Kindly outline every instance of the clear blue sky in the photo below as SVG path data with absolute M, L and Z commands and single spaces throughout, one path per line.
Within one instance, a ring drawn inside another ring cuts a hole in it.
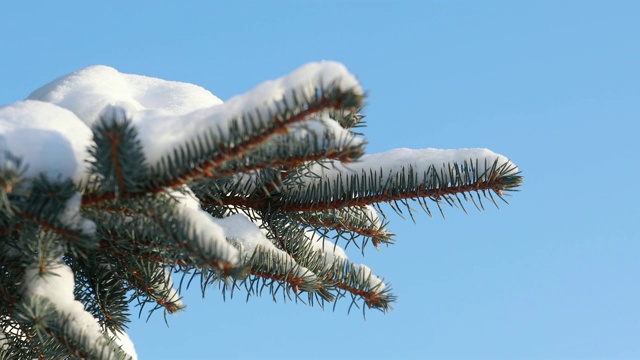
M 392 216 L 397 243 L 378 252 L 370 248 L 363 260 L 353 250 L 350 255 L 390 281 L 399 298 L 392 313 L 368 312 L 366 322 L 358 311 L 347 314 L 348 301 L 338 305 L 337 311 L 257 297 L 246 303 L 243 294 L 225 302 L 214 288 L 201 301 L 197 288 L 186 295 L 187 311 L 169 318 L 169 329 L 160 313 L 134 321 L 129 330 L 141 359 L 360 358 L 546 358 L 640 358 L 640 240 L 638 191 L 632 182 L 640 178 L 640 1 L 349 1 L 97 1 L 10 1 L 0 9 L 0 105 L 24 99 L 31 91 L 61 75 L 89 65 L 106 64 L 125 72 L 196 83 L 224 99 L 248 90 L 260 82 L 286 74 L 306 62 L 327 59 L 341 61 L 357 75 L 370 94 L 367 109 L 369 152 L 380 152 L 399 147 L 486 147 L 510 157 L 525 173 L 523 190 L 510 199 L 511 205 L 467 215 L 455 209 L 446 210 L 447 218 L 418 216 L 416 224 Z

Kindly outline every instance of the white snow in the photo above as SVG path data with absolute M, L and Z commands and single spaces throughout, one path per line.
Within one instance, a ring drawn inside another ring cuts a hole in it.
M 338 259 L 345 260 L 349 259 L 347 255 L 343 248 L 336 244 L 328 240 L 321 236 L 316 235 L 314 231 L 310 230 L 306 231 L 307 238 L 311 245 L 314 250 L 318 251 L 323 253 L 325 257 L 325 264 L 327 268 L 331 267 L 334 261 Z
M 322 144 L 323 139 L 331 139 L 330 143 L 324 144 L 336 148 L 341 148 L 347 146 L 357 146 L 363 144 L 365 140 L 356 136 L 355 134 L 344 128 L 336 121 L 326 116 L 319 116 L 296 124 L 291 127 L 290 136 L 293 142 L 299 139 L 304 139 L 307 137 L 315 137 L 318 144 Z
M 14 157 L 21 158 L 26 167 L 25 177 L 34 177 L 41 173 L 45 174 L 51 181 L 61 181 L 67 179 L 72 179 L 77 182 L 86 177 L 89 157 L 87 149 L 91 143 L 92 135 L 90 129 L 70 111 L 45 102 L 30 100 L 26 100 L 0 108 L 0 167 L 13 167 L 5 155 L 5 151 L 10 151 Z M 62 222 L 88 235 L 93 234 L 95 230 L 95 224 L 88 220 L 81 218 L 78 214 L 82 195 L 78 193 L 68 201 L 66 208 L 60 215 Z
M 457 163 L 461 164 L 466 161 L 475 164 L 478 159 L 478 170 L 480 174 L 493 165 L 497 159 L 497 167 L 509 162 L 514 167 L 509 173 L 514 174 L 519 170 L 505 157 L 488 149 L 482 148 L 454 149 L 435 149 L 431 148 L 421 149 L 415 149 L 399 148 L 384 153 L 364 155 L 361 162 L 356 163 L 351 166 L 352 170 L 363 169 L 367 169 L 374 164 L 381 164 L 378 166 L 396 172 L 410 164 L 414 169 L 425 170 L 433 165 L 436 169 L 443 168 L 445 164 Z
M 361 86 L 355 77 L 340 63 L 327 61 L 316 63 L 308 63 L 289 74 L 276 80 L 267 81 L 259 85 L 248 93 L 231 98 L 225 105 L 229 114 L 241 114 L 250 109 L 261 109 L 270 108 L 273 103 L 283 100 L 290 104 L 294 103 L 294 95 L 290 89 L 296 89 L 298 98 L 315 98 L 316 87 L 320 85 L 326 86 L 333 84 L 342 90 L 351 90 L 358 94 L 364 94 Z
M 73 228 L 80 230 L 80 232 L 86 235 L 93 235 L 96 230 L 96 224 L 92 221 L 84 218 L 79 215 L 81 205 L 82 195 L 80 192 L 76 192 L 67 202 L 64 210 L 59 216 L 60 220 L 65 224 Z
M 8 150 L 15 156 L 20 157 L 28 167 L 25 175 L 30 178 L 44 172 L 51 180 L 71 178 L 77 182 L 86 176 L 88 155 L 87 149 L 92 141 L 92 134 L 89 128 L 76 116 L 70 111 L 46 102 L 27 100 L 0 107 L 0 153 Z M 0 166 L 5 166 L 6 160 L 2 155 Z
M 362 88 L 355 77 L 341 64 L 333 62 L 310 63 L 281 78 L 263 83 L 247 93 L 233 98 L 225 103 L 205 89 L 196 85 L 124 73 L 107 66 L 92 66 L 64 76 L 34 91 L 27 100 L 0 107 L 0 167 L 13 166 L 4 155 L 6 149 L 29 165 L 25 176 L 30 177 L 43 173 L 53 180 L 71 179 L 77 183 L 86 180 L 90 157 L 86 149 L 92 144 L 91 126 L 102 116 L 118 114 L 120 122 L 125 114 L 139 130 L 138 134 L 148 163 L 153 165 L 176 148 L 211 130 L 215 133 L 227 134 L 231 121 L 249 115 L 271 122 L 270 115 L 277 112 L 283 103 L 292 104 L 303 98 L 316 98 L 318 87 L 334 86 L 363 95 Z M 244 215 L 238 214 L 222 219 L 215 218 L 202 209 L 198 200 L 187 186 L 179 190 L 167 190 L 178 202 L 179 210 L 201 237 L 200 250 L 223 257 L 225 261 L 233 265 L 248 261 L 257 249 L 269 250 L 279 262 L 297 265 L 291 257 L 272 243 L 258 225 Z M 448 166 L 454 162 L 461 164 L 466 161 L 478 166 L 477 172 L 482 173 L 497 160 L 497 166 L 510 165 L 512 174 L 519 170 L 505 157 L 486 149 L 463 149 L 451 150 L 429 149 L 397 149 L 383 153 L 364 156 L 360 161 L 346 165 L 335 162 L 311 166 L 310 171 L 327 180 L 347 179 L 349 174 L 359 174 L 363 171 L 375 170 L 381 182 L 409 167 L 414 169 L 419 182 L 426 170 L 433 167 L 445 176 L 442 182 L 447 182 Z M 70 268 L 59 260 L 47 266 L 49 273 L 40 277 L 38 266 L 27 267 L 21 291 L 25 297 L 42 296 L 53 302 L 59 311 L 69 316 L 76 332 L 86 331 L 91 342 L 102 336 L 98 323 L 73 296 L 74 278 Z M 274 141 L 286 140 L 297 141 L 314 133 L 318 140 L 333 138 L 330 145 L 337 147 L 360 145 L 365 141 L 343 128 L 323 111 L 299 123 L 289 125 L 289 134 L 276 136 Z M 78 216 L 82 196 L 78 193 L 73 196 L 60 216 L 61 221 L 87 234 L 95 232 L 95 223 Z M 327 270 L 336 262 L 348 260 L 344 249 L 323 238 L 308 236 L 313 248 L 324 255 Z M 357 276 L 378 292 L 383 291 L 386 285 L 365 265 L 354 265 Z M 125 333 L 116 335 L 117 342 L 135 358 L 135 348 Z M 370 206 L 363 210 L 373 224 L 381 223 L 378 213 Z M 164 272 L 172 299 L 178 296 L 169 273 Z M 307 185 L 319 184 L 320 178 L 310 176 L 304 180 Z M 298 275 L 315 276 L 307 269 L 297 266 Z M 241 174 L 246 179 L 251 179 L 251 174 Z M 288 192 L 304 191 L 293 187 Z
M 415 150 L 415 149 L 398 148 L 384 153 L 365 155 L 359 161 L 347 164 L 331 161 L 311 166 L 308 171 L 317 176 L 308 176 L 303 180 L 307 186 L 316 185 L 323 181 L 329 180 L 332 187 L 338 179 L 343 186 L 350 179 L 350 175 L 360 174 L 364 172 L 368 175 L 370 170 L 376 171 L 376 178 L 383 184 L 390 177 L 407 170 L 411 167 L 418 182 L 423 182 L 428 169 L 432 167 L 436 170 L 438 175 L 445 175 L 439 179 L 444 183 L 450 182 L 448 168 L 454 163 L 461 165 L 466 162 L 475 166 L 478 176 L 493 167 L 497 160 L 497 167 L 504 165 L 509 166 L 510 170 L 505 174 L 514 174 L 518 172 L 518 168 L 505 157 L 490 150 L 482 148 L 466 149 L 435 149 L 431 148 Z M 294 194 L 309 188 L 292 187 L 287 190 Z
M 368 206 L 354 208 L 355 211 L 348 211 L 352 209 L 346 209 L 350 217 L 351 216 L 356 216 L 361 219 L 365 222 L 367 226 L 372 227 L 379 227 L 383 225 L 383 222 L 377 210 L 371 205 L 366 205 Z
M 223 102 L 205 89 L 196 85 L 186 83 L 170 81 L 139 75 L 119 73 L 116 69 L 106 66 L 98 65 L 82 69 L 61 77 L 31 93 L 29 99 L 39 100 L 49 102 L 72 111 L 89 127 L 97 120 L 104 108 L 110 105 L 121 106 L 135 112 L 148 110 L 157 116 L 172 115 L 183 115 L 198 109 L 220 104 Z
M 47 264 L 45 273 L 41 274 L 38 264 L 35 264 L 26 268 L 24 280 L 22 287 L 22 295 L 26 298 L 37 296 L 44 297 L 55 305 L 57 311 L 63 315 L 68 317 L 71 330 L 76 337 L 82 334 L 86 335 L 86 341 L 85 346 L 90 347 L 103 337 L 99 323 L 89 312 L 85 311 L 84 306 L 80 301 L 75 300 L 74 295 L 74 276 L 72 270 L 60 259 L 54 263 Z
M 333 266 L 334 262 L 340 260 L 345 261 L 349 260 L 343 248 L 320 236 L 316 236 L 313 231 L 307 231 L 307 238 L 314 250 L 324 253 L 325 269 L 329 269 Z M 385 288 L 384 282 L 373 274 L 371 269 L 367 266 L 363 264 L 354 264 L 354 268 L 357 272 L 357 277 L 364 282 L 368 282 L 368 287 L 378 293 L 382 292 Z
M 64 76 L 34 91 L 27 100 L 0 107 L 0 166 L 13 166 L 3 153 L 8 150 L 28 164 L 26 176 L 33 177 L 42 172 L 53 180 L 73 179 L 76 183 L 86 180 L 90 157 L 87 151 L 92 142 L 91 125 L 103 115 L 118 115 L 122 121 L 125 114 L 139 130 L 139 135 L 147 161 L 152 165 L 177 147 L 210 130 L 227 132 L 230 121 L 255 110 L 267 120 L 269 111 L 276 111 L 276 103 L 284 100 L 291 104 L 295 97 L 314 98 L 318 87 L 330 84 L 362 94 L 362 90 L 357 80 L 341 64 L 333 62 L 308 63 L 287 76 L 263 83 L 244 95 L 234 97 L 225 104 L 208 91 L 196 85 L 122 73 L 108 66 L 92 66 Z M 314 119 L 308 119 L 302 124 L 295 125 L 292 136 L 303 137 L 314 131 L 319 138 L 327 134 L 335 135 L 335 144 L 358 144 L 363 142 L 321 113 Z M 209 214 L 201 210 L 197 202 L 185 201 L 183 212 L 191 221 L 204 240 L 203 249 L 224 242 L 224 233 Z M 83 233 L 91 234 L 95 229 L 94 224 L 77 216 L 81 198 L 75 196 L 60 216 L 65 223 L 79 227 Z M 229 246 L 228 259 L 232 263 L 238 252 Z
M 9 334 L 13 337 L 17 337 L 22 340 L 26 340 L 26 335 L 20 328 L 16 326 L 17 327 L 7 328 L 7 327 L 0 329 L 0 354 L 4 350 L 9 348 L 10 344 L 9 345 L 9 340 L 5 334 Z M 3 321 L 11 321 L 11 317 L 4 315 L 1 317 Z
M 168 295 L 165 300 L 173 303 L 178 307 L 184 306 L 181 299 L 180 300 L 180 295 L 174 286 L 173 278 L 170 270 L 166 266 L 163 270 L 164 280 L 164 290 L 168 291 Z
M 356 265 L 358 277 L 362 281 L 368 282 L 368 287 L 378 293 L 382 292 L 386 287 L 383 281 L 379 278 L 372 274 L 372 270 L 367 266 L 363 264 L 358 264 L 360 265 Z
M 257 250 L 269 251 L 273 257 L 272 260 L 284 265 L 291 271 L 295 271 L 294 276 L 309 280 L 315 278 L 315 274 L 306 268 L 298 264 L 290 255 L 276 247 L 265 235 L 265 231 L 261 229 L 244 214 L 236 214 L 220 219 L 216 219 L 217 223 L 224 228 L 225 233 L 227 240 L 235 245 L 242 254 L 243 262 L 247 263 Z
M 108 330 L 107 335 L 114 338 L 116 344 L 132 358 L 132 360 L 136 360 L 138 359 L 134 344 L 126 332 L 118 332 L 114 333 Z
M 89 127 L 106 111 L 112 111 L 113 106 L 123 109 L 138 129 L 140 138 L 147 161 L 153 165 L 163 157 L 172 153 L 174 148 L 211 130 L 227 132 L 230 120 L 239 118 L 248 112 L 258 111 L 264 119 L 268 119 L 268 113 L 275 110 L 275 103 L 284 99 L 293 104 L 293 88 L 298 96 L 313 97 L 319 84 L 335 84 L 344 89 L 352 89 L 361 95 L 362 89 L 354 76 L 349 73 L 343 65 L 334 62 L 308 63 L 290 74 L 279 79 L 266 82 L 247 93 L 233 98 L 224 104 L 209 92 L 195 85 L 168 81 L 136 75 L 123 74 L 112 68 L 104 66 L 93 66 L 62 77 L 33 92 L 29 98 L 49 102 L 72 111 Z
M 223 230 L 227 240 L 237 245 L 241 252 L 245 263 L 253 254 L 257 246 L 261 246 L 266 250 L 281 251 L 273 245 L 273 244 L 265 235 L 263 231 L 244 214 L 236 214 L 220 219 L 216 218 L 215 221 Z
M 178 207 L 182 214 L 190 223 L 195 228 L 195 233 L 199 235 L 200 239 L 199 248 L 209 255 L 213 255 L 230 264 L 237 265 L 239 254 L 238 250 L 226 241 L 224 228 L 217 223 L 218 219 L 214 218 L 208 213 L 202 209 L 198 200 L 194 194 L 185 186 L 180 191 L 174 190 L 167 190 L 168 194 L 178 201 Z

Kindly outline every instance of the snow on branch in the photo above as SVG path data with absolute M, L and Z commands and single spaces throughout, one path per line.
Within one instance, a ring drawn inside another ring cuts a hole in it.
M 32 326 L 37 331 L 39 336 L 48 336 L 58 341 L 75 356 L 83 358 L 118 359 L 124 358 L 124 353 L 121 353 L 117 346 L 109 345 L 110 339 L 103 332 L 98 322 L 89 312 L 85 311 L 83 304 L 74 298 L 74 274 L 68 266 L 61 261 L 50 264 L 45 268 L 37 264 L 27 267 L 25 271 L 22 293 L 24 300 L 21 317 L 25 325 Z M 136 358 L 135 351 L 131 347 L 129 356 Z M 109 350 L 105 352 L 105 345 Z
M 416 150 L 406 149 L 396 149 L 385 153 L 365 156 L 358 162 L 347 165 L 331 161 L 312 166 L 302 185 L 286 187 L 283 192 L 282 208 L 291 211 L 318 211 L 341 208 L 347 206 L 362 206 L 384 202 L 404 201 L 408 199 L 419 200 L 426 212 L 431 214 L 425 199 L 433 200 L 439 207 L 442 200 L 454 206 L 464 207 L 459 197 L 472 202 L 479 208 L 483 207 L 481 198 L 474 199 L 469 193 L 481 193 L 495 203 L 491 191 L 501 198 L 505 191 L 509 191 L 518 186 L 522 179 L 516 166 L 506 158 L 487 149 L 467 149 L 451 150 L 429 149 Z
M 174 287 L 172 273 L 199 275 L 203 289 L 217 282 L 224 293 L 244 286 L 249 296 L 267 291 L 275 298 L 277 293 L 302 301 L 304 292 L 312 305 L 351 296 L 353 305 L 388 311 L 395 298 L 390 287 L 367 266 L 350 261 L 343 248 L 327 239 L 344 240 L 363 249 L 367 243 L 393 243 L 380 203 L 409 206 L 407 200 L 415 200 L 431 215 L 430 204 L 463 207 L 469 201 L 482 210 L 484 198 L 495 203 L 523 181 L 518 168 L 505 157 L 486 149 L 424 150 L 397 149 L 381 154 L 364 156 L 365 140 L 351 129 L 361 125 L 364 93 L 357 79 L 337 62 L 310 63 L 281 78 L 265 83 L 224 103 L 200 86 L 117 72 L 106 65 L 90 67 L 62 77 L 33 92 L 27 100 L 0 107 L 0 260 L 4 274 L 0 285 L 0 351 L 8 347 L 22 358 L 72 356 L 84 358 L 135 358 L 135 350 L 123 329 L 128 319 L 128 305 L 133 301 L 172 313 L 183 308 L 179 287 Z
M 330 236 L 332 231 L 336 231 L 335 238 L 342 238 L 346 240 L 348 245 L 359 237 L 363 237 L 362 245 L 356 244 L 356 246 L 361 247 L 363 252 L 368 239 L 370 239 L 376 248 L 382 243 L 388 244 L 392 243 L 392 238 L 393 234 L 386 228 L 386 222 L 381 218 L 376 210 L 373 206 L 368 205 L 363 207 L 360 206 L 311 212 L 299 212 L 291 214 L 295 217 L 302 223 L 312 228 L 317 232 L 326 236 Z
M 242 254 L 243 263 L 248 267 L 247 272 L 254 277 L 244 282 L 249 291 L 255 290 L 258 286 L 257 279 L 262 279 L 262 285 L 273 286 L 277 284 L 285 284 L 285 290 L 291 289 L 296 295 L 300 290 L 315 292 L 320 288 L 321 284 L 313 272 L 297 263 L 294 258 L 274 245 L 267 237 L 267 232 L 261 229 L 244 214 L 235 214 L 215 221 L 225 229 L 225 236 Z
M 268 168 L 280 168 L 284 171 L 290 170 L 307 163 L 328 159 L 336 160 L 346 163 L 356 160 L 363 155 L 365 142 L 362 138 L 356 137 L 354 133 L 344 129 L 335 121 L 326 117 L 320 117 L 306 120 L 291 126 L 287 133 L 275 135 L 266 144 L 228 162 L 215 171 L 215 177 L 236 176 L 246 176 L 246 172 Z
M 158 179 L 153 182 L 156 188 L 175 187 L 200 177 L 217 177 L 216 170 L 230 161 L 243 158 L 251 151 L 269 142 L 274 135 L 289 133 L 289 127 L 332 109 L 355 109 L 361 105 L 363 96 L 361 88 L 355 79 L 342 66 L 335 63 L 308 64 L 289 75 L 274 81 L 264 83 L 248 93 L 234 98 L 225 104 L 196 112 L 170 121 L 175 123 L 183 122 L 182 127 L 173 131 L 172 142 L 158 146 L 160 134 L 154 135 L 157 125 L 145 132 L 142 139 L 150 163 L 155 164 L 152 176 Z M 159 147 L 157 151 L 147 152 L 154 146 Z M 145 130 L 144 122 L 137 125 Z M 153 137 L 151 142 L 144 139 L 149 136 Z M 324 122 L 325 128 L 331 124 Z
M 324 286 L 336 292 L 336 297 L 342 297 L 348 294 L 352 297 L 352 304 L 357 306 L 356 301 L 361 298 L 368 308 L 375 308 L 385 312 L 390 309 L 390 303 L 394 301 L 395 297 L 390 294 L 390 287 L 381 279 L 373 274 L 371 269 L 367 266 L 363 264 L 356 264 L 349 260 L 344 250 L 338 245 L 327 240 L 323 237 L 319 237 L 308 231 L 306 237 L 306 242 L 310 247 L 315 256 L 321 259 L 319 268 L 315 271 L 322 277 Z
M 89 156 L 88 148 L 92 140 L 92 134 L 88 127 L 70 111 L 50 103 L 30 100 L 26 100 L 5 106 L 0 108 L 0 152 L 10 151 L 13 156 L 20 159 L 25 165 L 24 177 L 34 177 L 41 174 L 45 175 L 51 180 L 61 180 L 70 179 L 79 181 L 86 176 Z
M 90 152 L 93 158 L 91 162 L 91 173 L 95 176 L 100 176 L 101 192 L 114 194 L 113 196 L 126 196 L 143 190 L 148 176 L 148 168 L 141 144 L 138 138 L 138 132 L 134 125 L 127 118 L 123 110 L 118 108 L 107 108 L 103 113 L 100 120 L 93 125 L 92 129 L 94 142 L 90 148 Z M 105 194 L 100 194 L 103 198 Z
M 103 66 L 90 67 L 65 76 L 33 92 L 30 99 L 50 102 L 45 106 L 68 109 L 78 117 L 72 121 L 85 123 L 84 132 L 106 113 L 112 113 L 114 107 L 122 109 L 138 130 L 145 158 L 152 166 L 173 155 L 174 151 L 206 134 L 214 134 L 216 139 L 224 139 L 234 131 L 243 134 L 244 140 L 232 142 L 235 150 L 252 148 L 270 133 L 277 133 L 279 128 L 301 121 L 318 112 L 330 109 L 354 109 L 361 104 L 363 93 L 358 81 L 341 64 L 333 62 L 310 63 L 286 76 L 276 80 L 265 82 L 246 94 L 235 97 L 223 104 L 207 91 L 194 85 L 174 82 L 128 74 L 122 74 L 111 68 Z M 215 163 L 224 160 L 220 158 L 211 161 Z
M 164 219 L 157 219 L 164 231 L 172 237 L 183 247 L 189 252 L 196 256 L 200 255 L 204 261 L 203 266 L 216 264 L 213 268 L 218 268 L 223 271 L 231 270 L 240 265 L 240 254 L 237 249 L 230 244 L 226 239 L 225 231 L 223 227 L 219 225 L 218 221 L 201 208 L 199 201 L 191 191 L 186 187 L 178 191 L 172 191 L 168 193 L 173 199 L 177 201 L 178 213 L 186 223 L 188 227 L 181 230 L 177 227 L 171 225 L 167 226 L 163 225 Z M 210 263 L 209 259 L 214 259 L 214 263 Z

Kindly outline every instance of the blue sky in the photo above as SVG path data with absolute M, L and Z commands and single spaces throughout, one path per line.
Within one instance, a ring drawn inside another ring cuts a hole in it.
M 3 5 L 0 14 L 0 105 L 24 99 L 31 91 L 65 73 L 94 64 L 106 64 L 125 72 L 195 83 L 224 99 L 246 91 L 262 81 L 281 76 L 307 62 L 325 59 L 341 61 L 359 78 L 369 93 L 365 133 L 371 154 L 399 147 L 426 148 L 486 147 L 510 157 L 522 170 L 526 181 L 508 205 L 467 214 L 447 208 L 446 219 L 419 214 L 416 224 L 391 216 L 397 244 L 361 255 L 352 249 L 349 256 L 368 265 L 391 282 L 399 299 L 390 313 L 368 312 L 366 321 L 357 311 L 347 315 L 348 301 L 338 305 L 336 311 L 257 297 L 246 303 L 243 295 L 224 301 L 215 288 L 202 301 L 196 288 L 186 294 L 187 311 L 168 318 L 168 329 L 160 312 L 134 321 L 129 329 L 140 359 L 361 358 L 466 358 L 471 359 L 640 358 L 640 242 L 638 192 L 631 183 L 639 178 L 640 58 L 640 2 L 632 1 L 238 1 L 234 2 L 206 1 L 173 2 L 157 1 L 63 2 L 14 1 Z

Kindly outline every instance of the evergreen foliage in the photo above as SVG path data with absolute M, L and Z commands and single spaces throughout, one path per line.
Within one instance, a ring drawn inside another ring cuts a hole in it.
M 91 125 L 92 139 L 88 152 L 88 174 L 80 179 L 27 171 L 29 164 L 9 147 L 0 157 L 0 341 L 2 358 L 69 358 L 121 359 L 130 357 L 115 343 L 124 332 L 134 303 L 144 309 L 174 313 L 183 309 L 179 290 L 173 284 L 172 275 L 180 275 L 180 287 L 196 283 L 204 290 L 214 288 L 226 293 L 244 291 L 248 296 L 270 294 L 322 306 L 347 297 L 353 306 L 387 311 L 395 299 L 390 286 L 372 273 L 368 267 L 351 262 L 339 246 L 356 245 L 363 253 L 369 243 L 376 247 L 394 242 L 379 204 L 389 203 L 397 212 L 410 211 L 409 201 L 416 201 L 430 216 L 433 208 L 448 205 L 465 209 L 465 202 L 482 209 L 485 201 L 495 202 L 522 182 L 518 168 L 504 157 L 486 150 L 437 151 L 432 149 L 365 156 L 364 142 L 354 130 L 362 125 L 363 91 L 347 72 L 327 70 L 332 64 L 323 64 L 313 76 L 298 72 L 290 76 L 279 93 L 260 91 L 247 94 L 245 100 L 219 105 L 208 126 L 196 136 L 186 138 L 155 161 L 150 161 L 140 128 L 124 107 L 108 106 Z M 70 282 L 69 299 L 62 301 L 57 293 Z M 89 324 L 92 320 L 99 325 L 99 335 Z

